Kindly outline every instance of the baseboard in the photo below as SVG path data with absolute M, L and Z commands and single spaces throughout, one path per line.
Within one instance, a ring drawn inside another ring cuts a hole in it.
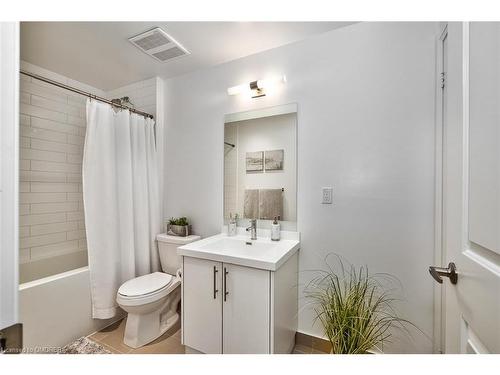
M 312 353 L 316 352 L 331 353 L 331 344 L 328 340 L 318 337 L 310 335 L 300 332 L 296 332 L 295 339 L 295 344 L 310 348 Z M 370 354 L 382 354 L 384 353 L 374 350 L 368 350 L 367 353 Z
M 331 345 L 329 341 L 325 339 L 300 332 L 296 332 L 295 339 L 295 344 L 304 346 L 309 348 L 313 351 L 317 351 L 327 353 L 331 353 Z

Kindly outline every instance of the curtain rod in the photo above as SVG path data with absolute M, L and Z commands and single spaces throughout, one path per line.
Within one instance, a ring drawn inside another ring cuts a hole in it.
M 115 103 L 110 100 L 103 98 L 89 92 L 84 91 L 76 88 L 44 77 L 39 75 L 22 70 L 20 70 L 20 73 L 29 76 L 33 78 L 53 85 L 76 93 L 82 95 L 89 97 L 90 99 L 94 99 L 111 105 L 115 107 L 118 107 L 123 109 L 127 109 L 131 112 L 153 119 L 154 118 L 151 114 L 125 106 L 125 105 Z

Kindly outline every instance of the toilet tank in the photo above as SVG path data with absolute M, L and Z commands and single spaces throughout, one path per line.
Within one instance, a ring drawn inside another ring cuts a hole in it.
M 196 235 L 192 235 L 184 237 L 174 236 L 163 233 L 158 235 L 157 236 L 158 246 L 159 252 L 159 256 L 163 272 L 171 275 L 175 275 L 177 270 L 181 267 L 181 257 L 177 253 L 177 248 L 184 245 L 201 239 L 201 237 Z

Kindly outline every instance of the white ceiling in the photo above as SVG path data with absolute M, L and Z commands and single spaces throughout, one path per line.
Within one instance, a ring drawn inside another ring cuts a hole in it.
M 351 24 L 353 22 L 23 22 L 21 26 L 21 59 L 104 90 L 108 90 L 158 75 L 167 78 L 183 74 L 253 54 L 304 39 L 312 35 L 322 33 Z M 190 55 L 165 63 L 158 62 L 138 49 L 129 42 L 128 38 L 159 26 L 190 51 Z

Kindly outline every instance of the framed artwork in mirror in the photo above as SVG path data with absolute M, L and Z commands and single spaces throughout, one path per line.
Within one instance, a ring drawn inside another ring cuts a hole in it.
M 284 152 L 284 150 L 272 150 L 268 151 L 265 151 L 265 170 L 268 171 L 278 171 L 283 170 Z
M 247 152 L 246 155 L 246 172 L 262 172 L 263 170 L 263 154 L 262 150 L 257 152 Z

